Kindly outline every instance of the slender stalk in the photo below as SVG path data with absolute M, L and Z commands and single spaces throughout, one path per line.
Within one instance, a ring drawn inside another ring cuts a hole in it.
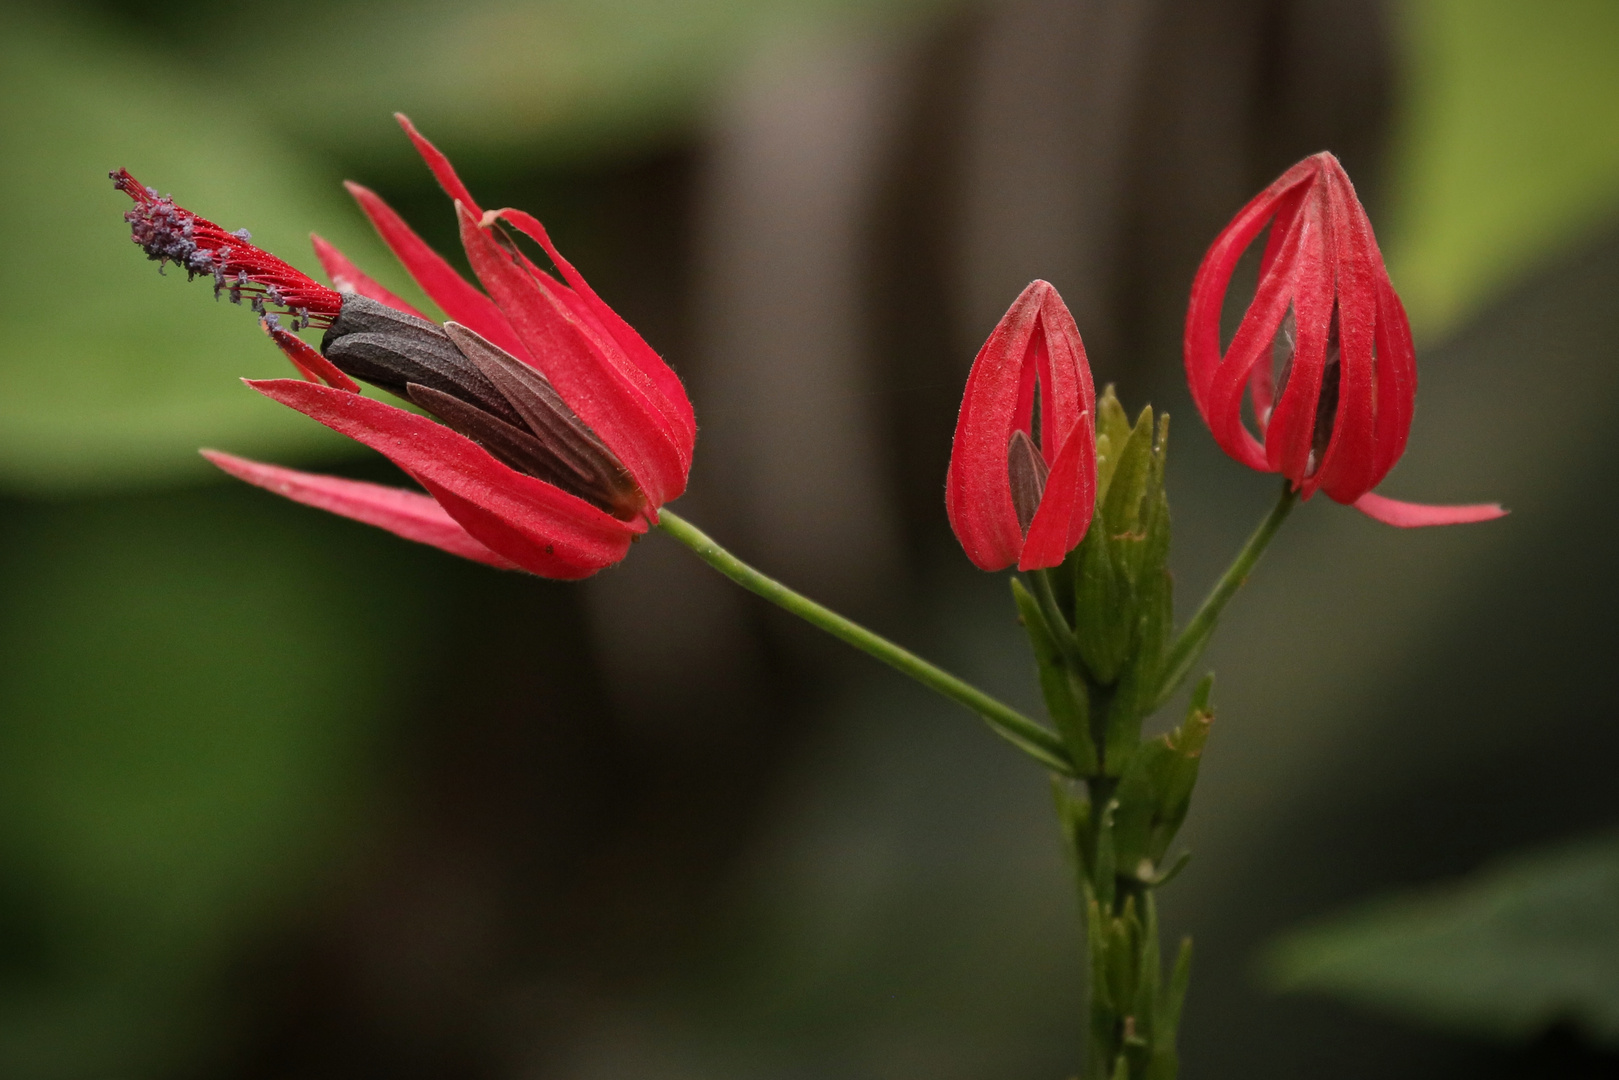
M 1284 478 L 1282 492 L 1277 502 L 1248 540 L 1178 637 L 1165 660 L 1164 677 L 1154 708 L 1162 704 L 1176 689 L 1200 656 L 1224 607 L 1241 586 L 1297 502 L 1297 493 Z
M 1053 771 L 1072 776 L 1075 772 L 1060 737 L 1036 721 L 894 643 L 794 591 L 739 560 L 696 527 L 665 508 L 660 510 L 659 529 L 686 546 L 706 563 L 741 586 L 887 664 L 979 715 L 994 731 Z

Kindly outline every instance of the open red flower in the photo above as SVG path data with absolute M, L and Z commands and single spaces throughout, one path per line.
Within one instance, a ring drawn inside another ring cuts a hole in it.
M 249 381 L 251 387 L 386 455 L 429 494 L 305 473 L 209 451 L 204 455 L 228 473 L 298 501 L 365 522 L 461 556 L 554 578 L 583 578 L 623 558 L 632 540 L 657 521 L 657 510 L 685 489 L 696 436 L 694 413 L 678 377 L 555 249 L 540 222 L 520 210 L 481 211 L 442 154 L 401 115 L 398 119 L 456 207 L 463 244 L 482 290 L 469 283 L 372 192 L 356 184 L 347 185 L 390 248 L 450 321 L 437 325 L 371 279 L 332 246 L 314 236 L 315 251 L 337 288 L 330 290 L 249 243 L 245 233 L 227 233 L 118 172 L 114 181 L 137 202 L 126 217 L 148 257 L 214 276 L 216 292 L 250 298 L 271 336 L 305 378 Z M 360 395 L 355 378 L 389 391 L 431 413 L 436 420 Z M 279 325 L 278 313 L 327 329 L 319 352 Z M 506 225 L 536 242 L 556 267 L 561 281 L 519 251 Z
M 1071 315 L 1052 285 L 1036 280 L 1021 293 L 989 337 L 973 363 L 958 419 L 947 478 L 946 505 L 950 522 L 969 559 L 982 570 L 996 571 L 1016 563 L 1021 570 L 1055 567 L 1085 537 L 1094 509 L 1096 477 L 1093 382 L 1082 342 Z
M 1406 315 L 1389 279 L 1369 221 L 1344 170 L 1332 153 L 1319 153 L 1292 167 L 1239 212 L 1206 253 L 1194 281 L 1185 332 L 1185 362 L 1193 399 L 1219 445 L 1234 459 L 1257 470 L 1282 474 L 1306 500 L 1318 489 L 1384 523 L 1404 527 L 1484 521 L 1506 513 L 1498 505 L 1434 506 L 1396 501 L 1372 492 L 1403 454 L 1413 414 L 1416 383 L 1414 348 Z M 1226 351 L 1220 349 L 1221 310 L 1237 261 L 1268 224 L 1257 291 Z M 1243 399 L 1248 394 L 1258 439 L 1243 420 Z

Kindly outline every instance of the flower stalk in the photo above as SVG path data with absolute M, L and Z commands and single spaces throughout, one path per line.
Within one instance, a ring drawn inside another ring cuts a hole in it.
M 878 659 L 980 716 L 996 733 L 1056 773 L 1071 776 L 1076 773 L 1061 739 L 1036 721 L 902 647 L 793 590 L 743 562 L 695 526 L 665 508 L 661 513 L 657 527 L 732 581 L 798 617 Z

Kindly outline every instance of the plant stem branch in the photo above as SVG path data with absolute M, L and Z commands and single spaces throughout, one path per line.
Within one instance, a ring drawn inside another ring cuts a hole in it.
M 1226 604 L 1242 585 L 1297 502 L 1297 493 L 1284 478 L 1282 492 L 1277 502 L 1248 540 L 1178 637 L 1165 660 L 1164 677 L 1154 708 L 1158 707 L 1175 691 L 1201 655 Z
M 1060 737 L 1041 724 L 896 644 L 796 592 L 739 560 L 699 529 L 665 508 L 660 510 L 659 528 L 732 581 L 813 625 L 884 662 L 926 686 L 975 712 L 998 734 L 1052 770 L 1071 777 L 1076 773 Z

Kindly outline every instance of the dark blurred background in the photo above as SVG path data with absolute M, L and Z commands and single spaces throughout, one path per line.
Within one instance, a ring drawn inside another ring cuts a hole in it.
M 1175 416 L 1171 472 L 1180 607 L 1194 603 L 1270 501 L 1273 485 L 1219 455 L 1181 384 L 1178 341 L 1188 282 L 1206 243 L 1250 194 L 1307 152 L 1335 150 L 1365 197 L 1419 336 L 1423 391 L 1408 455 L 1383 490 L 1430 501 L 1504 500 L 1513 517 L 1478 528 L 1396 533 L 1322 499 L 1298 514 L 1232 611 L 1212 653 L 1220 715 L 1186 837 L 1197 858 L 1164 896 L 1169 931 L 1194 933 L 1199 951 L 1182 1043 L 1189 1078 L 1619 1076 L 1619 1059 L 1575 1025 L 1494 1038 L 1328 997 L 1277 994 L 1257 966 L 1274 935 L 1366 897 L 1465 874 L 1492 858 L 1619 822 L 1613 479 L 1619 446 L 1619 10 L 1603 0 L 600 0 L 217 3 L 9 2 L 0 15 L 0 1075 L 23 1078 L 950 1078 L 1071 1076 L 1080 1056 L 1077 918 L 1042 776 L 965 714 L 755 602 L 655 535 L 595 580 L 568 586 L 483 569 L 219 479 L 194 456 L 199 445 L 386 481 L 376 460 L 235 382 L 283 367 L 248 315 L 153 269 L 129 246 L 106 171 L 119 166 L 308 269 L 311 227 L 414 298 L 337 181 L 374 186 L 445 252 L 455 248 L 451 210 L 388 116 L 401 108 L 452 157 L 483 204 L 523 206 L 686 380 L 700 417 L 699 457 L 682 511 L 757 564 L 1033 710 L 1032 677 L 1001 577 L 974 572 L 950 537 L 940 494 L 959 391 L 978 342 L 1028 279 L 1053 280 L 1077 315 L 1098 379 Z

